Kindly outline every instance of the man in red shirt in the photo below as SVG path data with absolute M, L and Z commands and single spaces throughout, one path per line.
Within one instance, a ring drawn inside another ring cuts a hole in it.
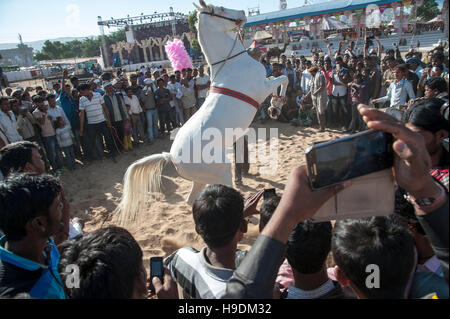
M 336 116 L 332 111 L 331 101 L 332 97 L 332 91 L 333 87 L 332 80 L 331 82 L 333 71 L 332 69 L 331 58 L 327 56 L 324 62 L 324 67 L 321 71 L 325 78 L 327 95 L 328 96 L 327 109 L 326 113 L 327 115 L 327 122 L 326 126 L 330 128 L 332 121 L 333 118 L 336 118 Z

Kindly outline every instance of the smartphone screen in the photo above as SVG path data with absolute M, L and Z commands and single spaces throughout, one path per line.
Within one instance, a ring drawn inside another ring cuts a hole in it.
M 263 199 L 266 200 L 269 198 L 277 195 L 276 193 L 276 189 L 274 188 L 270 188 L 272 189 L 266 189 L 264 190 Z
M 361 176 L 382 170 L 393 166 L 392 136 L 387 133 L 379 131 L 370 130 L 360 133 L 336 140 L 312 146 L 306 150 L 306 156 L 310 181 L 313 189 L 319 189 Z
M 150 288 L 154 293 L 154 288 L 152 282 L 153 277 L 158 277 L 163 283 L 163 258 L 161 257 L 152 257 L 150 260 Z

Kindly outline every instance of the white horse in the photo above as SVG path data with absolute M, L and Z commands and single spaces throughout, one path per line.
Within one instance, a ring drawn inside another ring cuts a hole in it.
M 122 199 L 116 211 L 120 213 L 119 218 L 122 223 L 135 219 L 139 209 L 139 204 L 149 201 L 149 195 L 160 192 L 162 169 L 167 162 L 171 161 L 181 177 L 193 181 L 193 185 L 187 201 L 191 205 L 207 184 L 220 184 L 232 186 L 231 163 L 225 155 L 225 150 L 244 134 L 235 137 L 226 136 L 225 129 L 242 129 L 243 133 L 252 122 L 258 106 L 282 84 L 281 96 L 285 94 L 288 81 L 286 76 L 268 79 L 263 65 L 249 56 L 233 30 L 246 22 L 245 12 L 208 5 L 202 0 L 200 0 L 200 7 L 196 6 L 198 10 L 198 36 L 200 45 L 208 63 L 211 67 L 212 82 L 210 91 L 203 105 L 177 132 L 169 153 L 157 154 L 146 157 L 132 164 L 125 173 Z M 221 161 L 207 163 L 199 154 L 206 147 L 221 151 Z M 222 135 L 213 137 L 205 137 L 204 131 L 213 127 Z

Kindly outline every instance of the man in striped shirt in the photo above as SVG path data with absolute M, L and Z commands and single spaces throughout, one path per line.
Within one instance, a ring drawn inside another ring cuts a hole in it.
M 190 247 L 180 249 L 165 259 L 164 263 L 169 270 L 172 278 L 182 287 L 184 299 L 219 299 L 225 292 L 227 282 L 231 277 L 246 253 L 237 249 L 237 245 L 247 231 L 247 222 L 245 217 L 253 214 L 258 200 L 264 193 L 260 192 L 252 197 L 245 205 L 241 194 L 232 188 L 221 185 L 211 185 L 206 188 L 195 201 L 192 210 L 197 233 L 201 236 L 207 246 L 203 248 L 200 252 Z
M 112 156 L 113 161 L 116 162 L 115 157 L 117 153 L 111 133 L 111 124 L 108 110 L 103 102 L 102 96 L 99 93 L 93 92 L 88 84 L 82 84 L 77 88 L 81 96 L 79 103 L 79 108 L 80 112 L 79 116 L 80 120 L 80 136 L 84 136 L 84 129 L 86 129 L 87 137 L 87 154 L 90 159 L 94 158 L 96 139 L 104 137 L 109 152 Z M 85 114 L 87 119 L 87 126 L 84 125 L 85 119 Z M 98 154 L 102 160 L 103 158 L 103 154 Z

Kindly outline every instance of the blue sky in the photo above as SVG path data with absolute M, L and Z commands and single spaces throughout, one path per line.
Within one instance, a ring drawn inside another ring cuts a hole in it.
M 43 0 L 22 0 L 16 1 L 0 0 L 0 43 L 18 43 L 18 32 L 22 35 L 24 42 L 63 37 L 80 37 L 100 34 L 97 24 L 97 16 L 101 15 L 105 19 L 126 17 L 127 15 L 136 16 L 142 13 L 149 14 L 156 12 L 168 12 L 171 6 L 178 12 L 188 13 L 194 9 L 192 4 L 193 0 L 82 0 L 61 0 L 57 1 Z M 216 5 L 248 11 L 248 8 L 259 6 L 261 13 L 279 10 L 279 0 L 205 0 Z M 305 1 L 302 0 L 287 0 L 288 8 L 301 6 Z M 106 33 L 116 30 L 113 28 L 105 28 Z M 313 0 L 309 2 L 324 2 L 324 0 Z M 444 0 L 438 0 L 441 4 Z
M 98 35 L 97 16 L 101 15 L 103 19 L 127 17 L 127 15 L 136 16 L 142 13 L 149 14 L 156 12 L 169 12 L 169 7 L 173 7 L 175 12 L 187 13 L 194 10 L 193 0 L 87 0 L 61 0 L 57 1 L 41 0 L 26 0 L 14 1 L 0 0 L 0 43 L 18 42 L 18 32 L 22 35 L 24 42 L 61 37 Z M 255 7 L 259 5 L 261 12 L 268 12 L 278 10 L 279 0 L 205 0 L 216 5 L 237 9 L 242 9 L 246 11 L 250 7 Z M 287 2 L 289 7 L 300 6 L 301 0 L 291 1 Z M 109 32 L 115 30 L 110 27 Z M 104 30 L 108 33 L 108 27 Z

